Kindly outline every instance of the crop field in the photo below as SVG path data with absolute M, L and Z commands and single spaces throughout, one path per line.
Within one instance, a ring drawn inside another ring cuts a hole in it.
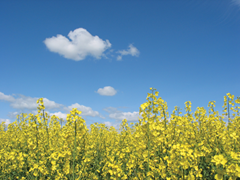
M 216 111 L 214 111 L 215 101 L 208 102 L 209 116 L 203 107 L 198 107 L 194 113 L 191 113 L 191 101 L 186 101 L 185 106 L 186 114 L 180 116 L 179 108 L 175 107 L 168 122 L 169 115 L 167 104 L 161 97 L 157 99 L 158 93 L 155 88 L 150 88 L 151 93 L 148 92 L 147 101 L 140 106 L 139 113 L 144 117 L 135 124 L 131 123 L 133 127 L 129 127 L 126 119 L 123 120 L 120 129 L 120 133 L 113 127 L 108 128 L 103 124 L 95 123 L 91 125 L 91 132 L 88 130 L 84 119 L 80 115 L 82 113 L 75 108 L 67 115 L 66 125 L 62 127 L 60 123 L 60 119 L 54 115 L 51 118 L 44 110 L 44 103 L 42 97 L 37 101 L 38 105 L 38 115 L 24 114 L 18 115 L 16 121 L 8 125 L 8 130 L 4 132 L 5 126 L 3 122 L 0 127 L 0 179 L 19 180 L 50 180 L 54 179 L 59 180 L 111 180 L 146 180 L 150 179 L 169 180 L 193 180 L 197 179 L 218 180 L 233 180 L 240 179 L 240 115 L 239 111 L 240 107 L 235 105 L 240 104 L 240 100 L 239 96 L 234 102 L 234 96 L 229 93 L 224 97 L 223 114 L 221 115 Z M 229 118 L 227 128 L 223 119 L 223 115 L 230 117 L 230 110 L 233 118 Z

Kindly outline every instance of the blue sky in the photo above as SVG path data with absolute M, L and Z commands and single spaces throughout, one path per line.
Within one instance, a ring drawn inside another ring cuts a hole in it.
M 94 122 L 103 123 L 107 126 L 113 126 L 118 129 L 123 119 L 127 119 L 129 123 L 138 121 L 140 105 L 146 102 L 147 93 L 151 92 L 150 87 L 156 88 L 162 98 L 167 102 L 169 115 L 171 114 L 175 106 L 179 106 L 185 115 L 184 105 L 185 101 L 191 101 L 193 113 L 199 107 L 203 107 L 208 111 L 208 101 L 216 101 L 215 109 L 222 115 L 223 97 L 227 92 L 240 97 L 240 75 L 239 71 L 240 63 L 240 0 L 203 0 L 199 1 L 191 0 L 177 0 L 165 1 L 161 0 L 143 1 L 106 1 L 53 1 L 0 1 L 0 29 L 1 37 L 0 46 L 1 50 L 0 57 L 0 122 L 4 121 L 8 124 L 14 122 L 18 113 L 37 113 L 36 99 L 43 97 L 46 111 L 65 119 L 72 108 L 78 108 L 89 129 Z

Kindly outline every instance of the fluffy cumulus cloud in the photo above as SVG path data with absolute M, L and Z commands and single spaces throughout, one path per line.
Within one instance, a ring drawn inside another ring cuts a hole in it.
M 99 94 L 103 96 L 114 96 L 117 92 L 113 87 L 109 86 L 105 86 L 104 88 L 99 88 L 97 92 Z
M 10 124 L 10 120 L 8 119 L 4 119 L 0 118 L 0 124 L 4 122 L 5 122 L 6 127 Z
M 130 43 L 129 48 L 128 50 L 121 50 L 116 53 L 118 53 L 122 54 L 118 56 L 117 59 L 118 60 L 122 60 L 122 56 L 127 55 L 135 56 L 139 56 L 139 52 L 140 53 L 138 49 L 131 44 Z
M 69 106 L 65 106 L 57 103 L 46 98 L 43 98 L 44 103 L 45 107 L 45 112 L 50 116 L 56 115 L 57 117 L 62 118 L 65 122 L 67 115 L 74 108 L 76 108 L 83 113 L 79 114 L 85 119 L 84 115 L 85 116 L 98 117 L 105 119 L 105 117 L 101 115 L 98 111 L 94 111 L 91 107 L 89 107 L 76 103 Z M 16 115 L 18 115 L 27 111 L 27 114 L 31 113 L 33 114 L 37 114 L 37 106 L 38 106 L 36 102 L 38 98 L 28 97 L 23 95 L 19 95 L 19 97 L 14 98 L 13 96 L 9 95 L 4 95 L 6 94 L 0 92 L 0 100 L 4 101 L 9 102 L 10 106 L 18 110 L 19 111 L 15 112 L 9 113 L 9 117 L 13 118 L 11 119 L 16 119 Z M 119 128 L 119 120 L 121 123 L 123 119 L 127 119 L 128 122 L 138 122 L 139 118 L 143 118 L 142 117 L 139 113 L 140 112 L 123 112 L 114 107 L 108 107 L 102 110 L 106 111 L 109 114 L 108 117 L 117 121 L 118 121 L 118 123 L 105 122 L 106 125 L 110 127 L 111 126 L 115 127 L 117 129 Z M 107 96 L 111 96 L 115 95 L 117 91 L 113 88 L 111 86 L 107 86 L 103 88 L 99 88 L 97 92 L 101 95 Z M 5 121 L 7 125 L 11 121 L 7 119 L 1 119 L 1 121 Z M 51 113 L 47 110 L 59 110 L 56 112 L 51 112 Z
M 112 46 L 109 40 L 103 40 L 97 36 L 94 36 L 89 33 L 86 29 L 82 28 L 79 28 L 69 32 L 68 37 L 62 36 L 64 35 L 58 34 L 50 38 L 47 38 L 43 41 L 47 48 L 52 52 L 57 53 L 63 56 L 68 59 L 79 61 L 84 59 L 88 56 L 92 56 L 98 59 L 101 59 L 101 57 L 107 58 L 108 59 L 107 55 L 111 54 L 112 58 L 113 49 L 109 49 Z M 119 54 L 121 54 L 117 56 L 117 60 L 122 60 L 122 56 L 126 55 L 137 56 L 139 55 L 139 50 L 131 44 L 130 43 L 129 48 L 130 49 L 124 50 L 120 50 L 115 53 Z M 108 52 L 104 53 L 108 48 L 109 50 Z
M 64 36 L 59 34 L 55 37 L 47 38 L 44 41 L 45 44 L 50 51 L 53 52 L 57 53 L 63 56 L 68 59 L 73 59 L 71 60 L 79 61 L 85 59 L 86 56 L 90 55 L 98 59 L 99 59 L 105 54 L 103 54 L 105 50 L 111 47 L 111 43 L 107 40 L 105 41 L 101 39 L 97 36 L 92 36 L 86 29 L 82 28 L 78 28 L 73 31 L 70 31 L 68 35 L 69 39 Z
M 105 119 L 105 117 L 99 114 L 99 112 L 92 110 L 92 108 L 81 105 L 77 103 L 71 105 L 67 107 L 61 104 L 59 104 L 46 98 L 43 98 L 43 100 L 45 108 L 45 112 L 47 112 L 49 116 L 55 115 L 59 117 L 60 118 L 66 119 L 67 115 L 72 109 L 72 108 L 76 108 L 80 111 L 82 111 L 81 115 L 86 116 L 90 116 L 95 117 L 97 116 L 103 119 Z M 20 111 L 16 112 L 10 112 L 8 115 L 10 118 L 15 119 L 17 114 L 18 115 L 22 113 L 26 113 L 26 110 L 28 115 L 30 113 L 35 114 L 39 113 L 37 111 L 38 104 L 36 102 L 39 98 L 28 97 L 23 95 L 19 95 L 19 98 L 14 98 L 13 96 L 9 95 L 5 95 L 4 93 L 0 92 L 0 100 L 9 102 L 11 107 Z M 53 113 L 48 113 L 50 112 L 46 110 L 61 110 L 65 111 L 65 113 L 61 112 L 61 111 Z
M 36 103 L 39 98 L 35 98 L 29 97 L 22 95 L 19 96 L 21 97 L 13 100 L 15 101 L 11 102 L 10 106 L 16 109 L 26 109 L 33 110 L 37 109 L 38 105 L 37 103 Z M 62 107 L 63 105 L 56 103 L 53 101 L 48 100 L 47 98 L 43 98 L 45 108 L 50 109 L 57 109 Z
M 59 111 L 60 112 L 50 113 L 50 117 L 51 116 L 55 115 L 56 116 L 60 119 L 66 119 L 67 118 L 67 114 L 65 113 L 63 113 Z
M 0 100 L 5 101 L 12 102 L 16 99 L 14 97 L 9 95 L 5 95 L 4 93 L 0 92 Z
M 122 122 L 122 120 L 126 119 L 129 126 L 130 126 L 130 123 L 135 123 L 139 122 L 139 117 L 141 120 L 142 116 L 138 114 L 140 113 L 138 112 L 123 112 L 118 110 L 117 108 L 113 107 L 106 107 L 108 108 L 104 108 L 103 110 L 109 113 L 109 118 L 116 120 L 117 122 L 113 123 L 115 122 L 104 122 L 106 126 L 111 127 L 111 126 L 113 127 L 119 132 L 120 125 Z
M 138 123 L 138 118 L 142 118 L 142 116 L 138 114 L 140 113 L 135 111 L 133 112 L 124 112 L 110 113 L 109 116 L 110 118 L 115 119 L 121 121 L 124 119 L 128 120 L 126 121 L 130 121 L 132 122 L 137 121 Z
M 114 127 L 117 132 L 120 133 L 120 129 L 119 131 L 120 125 L 122 123 L 115 123 L 107 121 L 108 122 L 104 122 L 105 125 L 110 129 L 112 127 Z
M 64 108 L 69 111 L 70 111 L 74 108 L 76 108 L 83 113 L 80 114 L 81 117 L 81 115 L 86 116 L 91 116 L 93 117 L 100 116 L 99 112 L 95 111 L 93 111 L 91 107 L 87 107 L 83 105 L 81 105 L 77 103 L 73 104 L 72 105 L 67 107 L 68 108 Z

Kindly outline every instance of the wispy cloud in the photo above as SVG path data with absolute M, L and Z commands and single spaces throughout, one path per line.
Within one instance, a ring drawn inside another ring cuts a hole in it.
M 92 36 L 86 29 L 82 28 L 78 28 L 73 31 L 70 31 L 68 35 L 69 39 L 64 36 L 60 34 L 59 33 L 56 37 L 46 38 L 44 41 L 45 44 L 50 51 L 57 53 L 64 56 L 66 58 L 78 61 L 85 59 L 86 56 L 90 55 L 98 59 L 100 59 L 103 54 L 103 52 L 107 49 L 111 47 L 111 43 L 107 40 L 105 41 L 101 39 L 97 36 Z
M 105 86 L 104 88 L 99 88 L 97 91 L 97 93 L 103 96 L 114 96 L 117 92 L 113 87 L 109 86 Z
M 126 119 L 128 121 L 132 121 L 130 122 L 137 121 L 138 121 L 138 118 L 143 118 L 138 114 L 140 113 L 135 111 L 133 112 L 125 112 L 115 113 L 111 113 L 109 116 L 110 118 L 115 119 L 121 121 L 124 119 Z
M 38 104 L 35 102 L 40 98 L 34 97 L 29 97 L 22 95 L 18 95 L 21 97 L 17 98 L 12 97 L 14 96 L 8 95 L 3 94 L 5 93 L 0 92 L 0 100 L 9 102 L 11 107 L 15 109 L 19 110 L 19 112 L 12 112 L 7 115 L 11 118 L 15 118 L 16 116 L 17 115 L 22 113 L 24 109 L 31 113 L 36 114 L 37 114 L 37 110 Z M 46 112 L 49 110 L 60 110 L 59 112 L 51 113 L 47 113 L 50 115 L 55 115 L 60 117 L 58 118 L 62 118 L 66 119 L 67 113 L 68 113 L 73 109 L 71 108 L 76 108 L 80 111 L 82 111 L 82 113 L 81 115 L 85 116 L 89 116 L 96 117 L 97 116 L 104 119 L 106 118 L 99 113 L 99 112 L 91 110 L 93 109 L 77 103 L 73 104 L 69 106 L 65 106 L 61 104 L 59 104 L 46 98 L 43 98 L 44 105 L 46 110 L 44 111 Z M 63 111 L 65 112 L 60 112 Z
M 123 112 L 118 110 L 117 108 L 113 107 L 106 107 L 108 108 L 104 108 L 103 110 L 109 113 L 109 118 L 114 119 L 120 121 L 124 120 L 122 119 L 127 119 L 127 121 L 132 121 L 130 122 L 137 121 L 138 121 L 138 118 L 142 118 L 142 116 L 138 114 L 140 113 L 135 111 L 133 112 Z
M 61 118 L 65 121 L 68 113 L 73 109 L 71 108 L 76 108 L 83 113 L 79 114 L 84 118 L 87 116 L 95 117 L 99 117 L 102 119 L 106 119 L 106 117 L 102 115 L 97 111 L 95 111 L 90 107 L 89 107 L 75 103 L 69 106 L 65 106 L 61 104 L 59 104 L 46 98 L 43 98 L 43 100 L 45 108 L 45 113 L 46 113 L 50 116 L 56 115 L 57 117 Z M 10 106 L 17 110 L 17 111 L 13 112 L 9 112 L 8 115 L 11 119 L 15 119 L 17 115 L 21 115 L 19 114 L 28 112 L 27 113 L 37 114 L 37 106 L 38 106 L 36 102 L 39 98 L 35 97 L 29 97 L 22 95 L 18 95 L 16 98 L 11 95 L 5 95 L 4 93 L 0 92 L 0 100 L 7 102 L 9 102 Z M 142 118 L 139 116 L 138 112 L 123 112 L 114 107 L 108 107 L 103 110 L 109 113 L 108 117 L 117 121 L 116 123 L 106 121 L 105 124 L 107 125 L 111 124 L 118 129 L 119 121 L 122 121 L 123 119 L 127 119 L 129 122 L 138 121 L 138 117 Z M 106 96 L 114 96 L 117 92 L 113 87 L 109 86 L 105 86 L 104 88 L 99 88 L 97 92 L 101 95 Z M 5 121 L 7 125 L 11 123 L 9 119 L 0 119 L 0 122 Z M 54 110 L 57 112 L 51 112 L 50 114 L 49 110 Z
M 130 43 L 129 48 L 128 50 L 121 50 L 116 53 L 118 53 L 122 54 L 118 56 L 117 59 L 118 60 L 122 60 L 122 56 L 126 55 L 130 55 L 138 57 L 140 53 L 138 49 L 131 44 Z
M 89 107 L 76 103 L 69 106 L 65 106 L 61 104 L 59 104 L 46 98 L 43 98 L 44 104 L 46 109 L 44 110 L 51 116 L 56 115 L 57 117 L 62 118 L 65 123 L 67 115 L 72 109 L 72 108 L 76 108 L 80 111 L 83 112 L 79 115 L 84 117 L 83 118 L 84 120 L 86 116 L 96 117 L 99 117 L 103 119 L 106 119 L 106 117 L 102 116 L 98 111 L 94 111 L 91 107 Z M 23 95 L 19 95 L 19 98 L 14 98 L 13 96 L 9 95 L 5 95 L 4 93 L 0 92 L 0 100 L 4 101 L 9 102 L 12 107 L 20 111 L 16 112 L 11 112 L 7 115 L 12 119 L 16 119 L 16 115 L 22 114 L 19 112 L 22 112 L 24 108 L 25 110 L 29 110 L 29 113 L 36 114 L 37 114 L 37 106 L 36 101 L 40 98 L 33 97 L 35 98 L 25 96 Z M 108 117 L 115 120 L 115 122 L 105 121 L 104 124 L 109 127 L 112 126 L 116 128 L 118 130 L 122 121 L 122 120 L 126 119 L 129 123 L 133 122 L 134 123 L 138 122 L 142 117 L 140 113 L 135 111 L 133 112 L 123 112 L 118 110 L 118 108 L 112 107 L 108 107 L 103 109 L 103 110 L 109 114 Z M 116 94 L 116 90 L 109 86 L 107 86 L 103 88 L 99 88 L 98 93 L 102 95 L 111 95 Z M 10 124 L 10 120 L 6 119 L 0 118 L 0 123 L 4 121 L 7 126 Z M 227 120 L 228 120 L 227 116 L 223 116 L 223 119 L 226 123 L 226 127 L 227 125 Z M 58 111 L 51 113 L 48 111 L 54 109 L 58 110 Z M 170 121 L 170 118 L 167 119 Z M 90 126 L 88 126 L 89 130 Z
M 20 110 L 26 109 L 33 110 L 37 109 L 37 105 L 38 106 L 36 102 L 38 99 L 39 98 L 35 98 L 24 96 L 25 95 L 20 95 L 19 94 L 20 98 L 14 98 L 13 96 L 9 95 L 5 95 L 4 93 L 0 92 L 0 100 L 10 102 L 10 106 L 16 109 L 22 109 Z M 46 98 L 43 98 L 44 104 L 47 109 L 57 109 L 62 107 L 63 105 L 55 103 L 54 101 L 51 101 Z
M 4 93 L 0 92 L 0 100 L 5 101 L 12 102 L 16 99 L 15 98 L 9 95 L 5 95 Z
M 239 6 L 240 8 L 240 0 L 232 0 L 232 3 Z
M 81 117 L 81 115 L 85 116 L 89 116 L 96 117 L 96 116 L 100 117 L 100 115 L 99 112 L 95 111 L 93 111 L 91 107 L 87 107 L 83 105 L 81 105 L 77 103 L 73 104 L 72 105 L 65 108 L 63 108 L 67 111 L 70 111 L 74 108 L 76 108 L 83 113 L 80 114 Z M 105 117 L 101 116 L 103 118 Z

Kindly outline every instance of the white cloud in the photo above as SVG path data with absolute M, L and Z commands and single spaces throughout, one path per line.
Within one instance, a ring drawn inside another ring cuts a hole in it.
M 232 0 L 232 3 L 236 5 L 240 6 L 240 0 Z
M 117 58 L 118 61 L 122 60 L 122 56 L 118 55 Z
M 53 116 L 54 115 L 60 118 L 61 120 L 61 118 L 65 120 L 66 120 L 67 116 L 67 114 L 65 113 L 63 113 L 59 111 L 60 112 L 51 113 L 48 115 Z
M 108 121 L 103 123 L 110 129 L 110 127 L 114 127 L 118 133 L 120 133 L 120 129 L 119 131 L 120 125 L 122 123 L 113 123 Z
M 126 121 L 132 121 L 130 122 L 137 121 L 137 123 L 139 119 L 137 118 L 142 118 L 142 116 L 138 114 L 140 113 L 135 111 L 133 112 L 122 112 L 110 113 L 109 116 L 110 118 L 115 119 L 121 121 L 124 119 L 128 120 Z
M 113 87 L 109 86 L 105 86 L 104 88 L 99 88 L 97 92 L 98 93 L 103 96 L 114 96 L 117 92 Z
M 77 61 L 85 59 L 86 56 L 90 55 L 98 59 L 99 59 L 104 55 L 103 52 L 107 49 L 111 47 L 111 42 L 110 44 L 109 40 L 104 41 L 97 36 L 92 36 L 87 30 L 82 28 L 78 28 L 73 31 L 70 31 L 68 35 L 69 39 L 59 34 L 56 37 L 48 38 L 45 39 L 44 42 L 48 49 L 53 52 L 58 53 L 66 58 L 71 59 Z
M 120 132 L 119 129 L 122 122 L 122 120 L 126 119 L 129 126 L 130 126 L 130 123 L 135 123 L 139 122 L 139 117 L 141 120 L 142 116 L 138 114 L 140 113 L 138 112 L 122 112 L 113 107 L 106 107 L 108 108 L 104 108 L 103 110 L 109 113 L 109 118 L 114 119 L 119 122 L 120 120 L 120 123 L 114 123 L 107 121 L 109 122 L 104 122 L 108 127 L 112 126 L 115 127 L 118 132 Z
M 92 108 L 84 106 L 85 105 L 80 105 L 77 103 L 73 104 L 72 105 L 67 107 L 66 109 L 65 107 L 66 110 L 71 111 L 73 107 L 74 108 L 78 108 L 76 109 L 82 112 L 80 115 L 81 117 L 81 115 L 86 116 L 91 116 L 93 117 L 100 116 L 99 112 L 95 111 L 92 110 Z
M 117 56 L 117 60 L 121 60 L 122 58 L 122 56 L 127 55 L 137 56 L 138 57 L 140 53 L 138 49 L 131 44 L 130 43 L 129 48 L 128 50 L 121 50 L 116 53 L 120 53 L 122 55 Z
M 102 109 L 110 114 L 113 113 L 120 113 L 122 112 L 116 109 L 118 108 L 112 107 L 109 107 Z
M 4 93 L 0 92 L 0 100 L 11 102 L 12 102 L 16 99 L 14 97 L 9 95 L 5 95 Z
M 4 119 L 0 118 L 0 124 L 3 122 L 5 122 L 5 124 L 7 127 L 10 123 L 10 120 L 8 119 Z
M 12 118 L 10 119 L 15 119 L 17 115 L 20 115 L 22 113 L 18 112 L 9 112 L 8 115 L 8 117 Z
M 103 53 L 108 49 L 112 47 L 111 43 L 107 40 L 105 41 L 98 37 L 99 36 L 94 36 L 89 33 L 86 29 L 82 28 L 78 28 L 73 31 L 69 31 L 68 38 L 60 34 L 57 34 L 57 35 L 50 38 L 47 38 L 43 41 L 47 48 L 52 52 L 58 53 L 68 59 L 72 59 L 73 60 L 78 61 L 82 60 L 86 58 L 86 56 L 92 56 L 96 58 L 97 59 L 101 59 L 101 57 L 103 57 L 107 59 L 109 59 L 106 55 L 112 54 L 113 51 L 111 48 L 106 54 Z M 126 55 L 137 56 L 139 55 L 139 50 L 131 44 L 130 43 L 129 48 L 130 49 L 124 50 L 120 50 L 115 53 L 117 53 L 121 54 L 116 57 L 118 61 L 122 59 L 122 56 Z
M 140 115 L 143 113 L 139 114 L 140 113 L 135 111 L 133 112 L 123 112 L 116 109 L 118 108 L 110 107 L 106 107 L 108 108 L 104 108 L 103 110 L 109 113 L 109 118 L 117 120 L 117 121 L 121 121 L 125 119 L 128 121 L 126 122 L 132 122 L 137 123 L 140 121 L 138 120 L 144 118 Z M 151 117 L 154 115 L 149 116 Z M 167 119 L 170 120 L 170 118 Z
M 45 111 L 43 112 L 47 112 L 49 116 L 55 115 L 66 120 L 67 114 L 68 113 L 73 109 L 71 108 L 76 108 L 80 111 L 83 113 L 79 115 L 96 117 L 97 116 L 103 119 L 105 119 L 105 117 L 101 115 L 97 111 L 93 111 L 92 108 L 84 106 L 85 105 L 80 105 L 77 103 L 71 105 L 67 107 L 61 104 L 59 104 L 46 98 L 43 98 L 44 105 L 45 107 Z M 28 112 L 27 113 L 27 114 L 31 113 L 36 115 L 38 113 L 37 110 L 38 104 L 36 103 L 39 98 L 35 98 L 29 97 L 23 95 L 19 95 L 20 97 L 15 99 L 10 95 L 6 95 L 0 92 L 0 100 L 6 101 L 10 102 L 10 106 L 14 108 L 20 110 L 17 112 L 11 112 L 7 115 L 12 119 L 16 119 L 16 115 L 20 115 L 22 113 L 26 113 L 22 111 L 24 110 Z M 49 110 L 62 110 L 67 112 L 65 113 L 61 112 L 61 111 L 53 113 L 49 113 L 48 109 Z
M 9 105 L 12 107 L 16 109 L 28 109 L 33 110 L 37 109 L 38 105 L 37 103 L 36 103 L 39 98 L 35 98 L 29 97 L 22 95 L 19 96 L 21 97 L 16 99 Z M 45 108 L 50 109 L 57 109 L 62 107 L 63 105 L 56 103 L 53 101 L 48 100 L 47 98 L 43 98 L 43 100 Z

